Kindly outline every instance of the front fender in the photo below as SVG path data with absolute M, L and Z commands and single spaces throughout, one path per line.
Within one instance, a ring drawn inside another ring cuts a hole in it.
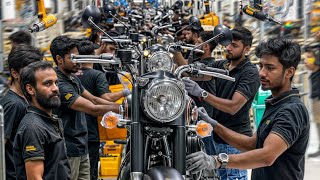
M 149 170 L 148 171 L 145 177 L 145 179 L 154 180 L 184 180 L 181 174 L 175 169 L 171 167 L 159 166 L 158 167 L 154 167 Z

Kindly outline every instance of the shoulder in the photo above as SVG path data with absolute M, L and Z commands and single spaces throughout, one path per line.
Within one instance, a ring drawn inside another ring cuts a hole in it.
M 304 104 L 298 99 L 293 98 L 285 103 L 280 107 L 276 117 L 283 117 L 288 120 L 291 121 L 309 121 L 309 118 L 308 111 Z
M 27 113 L 23 118 L 20 123 L 18 131 L 32 131 L 32 130 L 37 131 L 41 128 L 38 127 L 40 127 L 39 123 L 41 119 L 40 117 L 33 113 Z
M 2 98 L 1 97 L 0 103 L 3 107 L 4 109 L 8 108 L 13 107 L 17 109 L 26 109 L 27 105 L 28 106 L 27 102 L 22 99 L 20 99 L 22 98 L 17 96 L 19 95 L 13 95 L 5 94 L 7 95 Z

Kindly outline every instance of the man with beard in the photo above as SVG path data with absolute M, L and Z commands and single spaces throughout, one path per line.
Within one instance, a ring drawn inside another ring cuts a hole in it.
M 184 39 L 185 43 L 194 45 L 197 43 L 199 36 L 200 38 L 200 33 L 203 32 L 203 28 L 202 28 L 198 30 L 193 29 L 192 27 L 189 27 L 185 29 L 181 32 L 184 34 Z M 178 65 L 182 65 L 181 64 L 183 61 L 191 63 L 195 60 L 193 59 L 199 59 L 199 57 L 197 56 L 191 57 L 191 56 L 189 49 L 186 53 L 182 54 L 182 53 L 178 51 L 174 53 L 174 57 Z
M 63 122 L 66 142 L 67 152 L 71 167 L 71 180 L 81 179 L 86 180 L 90 179 L 90 165 L 88 153 L 88 131 L 85 117 L 85 113 L 95 116 L 102 116 L 109 111 L 118 112 L 119 106 L 118 104 L 105 100 L 99 97 L 94 96 L 86 90 L 85 90 L 77 76 L 73 74 L 79 71 L 80 65 L 72 62 L 70 58 L 72 53 L 78 55 L 77 45 L 75 41 L 65 36 L 58 36 L 52 41 L 50 49 L 53 58 L 57 66 L 56 70 L 59 80 L 58 84 L 61 95 L 60 97 L 61 101 L 61 106 L 56 111 L 57 115 L 61 118 Z
M 251 136 L 252 132 L 250 125 L 249 111 L 255 95 L 260 85 L 258 70 L 250 61 L 246 56 L 250 49 L 253 37 L 250 31 L 243 27 L 238 26 L 231 30 L 233 38 L 231 44 L 226 47 L 227 51 L 227 60 L 217 61 L 213 64 L 213 67 L 228 70 L 230 76 L 235 78 L 235 82 L 230 81 L 218 78 L 215 78 L 216 88 L 216 93 L 215 95 L 208 92 L 199 86 L 193 80 L 183 79 L 188 93 L 197 97 L 202 97 L 203 99 L 214 107 L 212 119 L 215 119 L 224 126 L 244 135 Z M 221 179 L 247 179 L 247 170 L 225 169 L 220 169 L 219 172 Z M 214 134 L 213 136 L 216 143 L 215 145 L 218 153 L 239 154 L 239 150 L 230 145 L 218 136 Z
M 18 129 L 14 144 L 14 156 L 17 178 L 18 179 L 56 179 L 54 180 L 70 179 L 70 166 L 67 157 L 63 132 L 63 128 L 61 120 L 52 114 L 52 109 L 56 108 L 60 106 L 59 90 L 57 84 L 58 79 L 55 71 L 50 63 L 42 61 L 38 62 L 34 62 L 23 69 L 21 73 L 21 87 L 25 97 L 32 103 L 27 109 L 27 113 L 22 120 Z
M 28 103 L 24 96 L 20 86 L 20 74 L 22 69 L 30 63 L 42 60 L 43 56 L 39 49 L 31 46 L 25 45 L 21 45 L 14 48 L 10 53 L 8 57 L 8 63 L 11 76 L 11 85 L 9 90 L 4 97 L 1 98 L 0 103 L 4 110 L 4 116 L 5 138 L 5 148 L 6 178 L 7 180 L 16 179 L 14 163 L 13 156 L 13 145 L 15 136 L 19 125 L 23 117 L 25 116 Z
M 218 156 L 209 156 L 200 151 L 187 156 L 188 169 L 195 173 L 202 169 L 230 168 L 245 169 L 253 169 L 251 179 L 254 180 L 300 180 L 304 178 L 305 159 L 305 155 L 308 144 L 310 125 L 308 112 L 300 97 L 299 90 L 292 86 L 292 80 L 298 65 L 301 60 L 301 52 L 299 44 L 285 39 L 271 39 L 259 44 L 256 49 L 256 56 L 261 59 L 259 63 L 260 69 L 259 74 L 263 90 L 271 90 L 272 95 L 266 99 L 266 108 L 263 116 L 256 133 L 250 137 L 243 135 L 223 126 L 222 124 L 211 118 L 205 113 L 203 109 L 199 110 L 200 117 L 214 126 L 214 130 L 224 141 L 241 150 L 243 153 L 234 155 L 222 154 Z

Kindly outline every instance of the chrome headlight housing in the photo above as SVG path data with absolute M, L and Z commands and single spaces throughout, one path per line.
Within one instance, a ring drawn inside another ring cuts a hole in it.
M 178 81 L 174 79 L 164 79 L 160 80 L 158 79 L 152 81 L 149 85 L 143 96 L 143 101 L 144 111 L 147 116 L 153 120 L 157 122 L 165 123 L 173 121 L 183 113 L 186 103 L 186 98 L 185 94 L 184 85 L 181 81 Z
M 152 53 L 148 59 L 147 63 L 148 71 L 149 72 L 154 72 L 162 70 L 163 71 L 172 72 L 173 68 L 173 60 L 170 53 L 165 51 L 157 51 L 153 53 Z

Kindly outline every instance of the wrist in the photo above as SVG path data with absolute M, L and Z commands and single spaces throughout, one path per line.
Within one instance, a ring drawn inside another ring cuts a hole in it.
M 202 89 L 201 93 L 201 97 L 203 100 L 207 98 L 209 94 L 206 90 Z
M 217 155 L 213 155 L 212 157 L 215 162 L 215 166 L 216 164 L 215 169 L 220 169 L 221 165 L 221 163 L 218 159 L 218 156 Z

